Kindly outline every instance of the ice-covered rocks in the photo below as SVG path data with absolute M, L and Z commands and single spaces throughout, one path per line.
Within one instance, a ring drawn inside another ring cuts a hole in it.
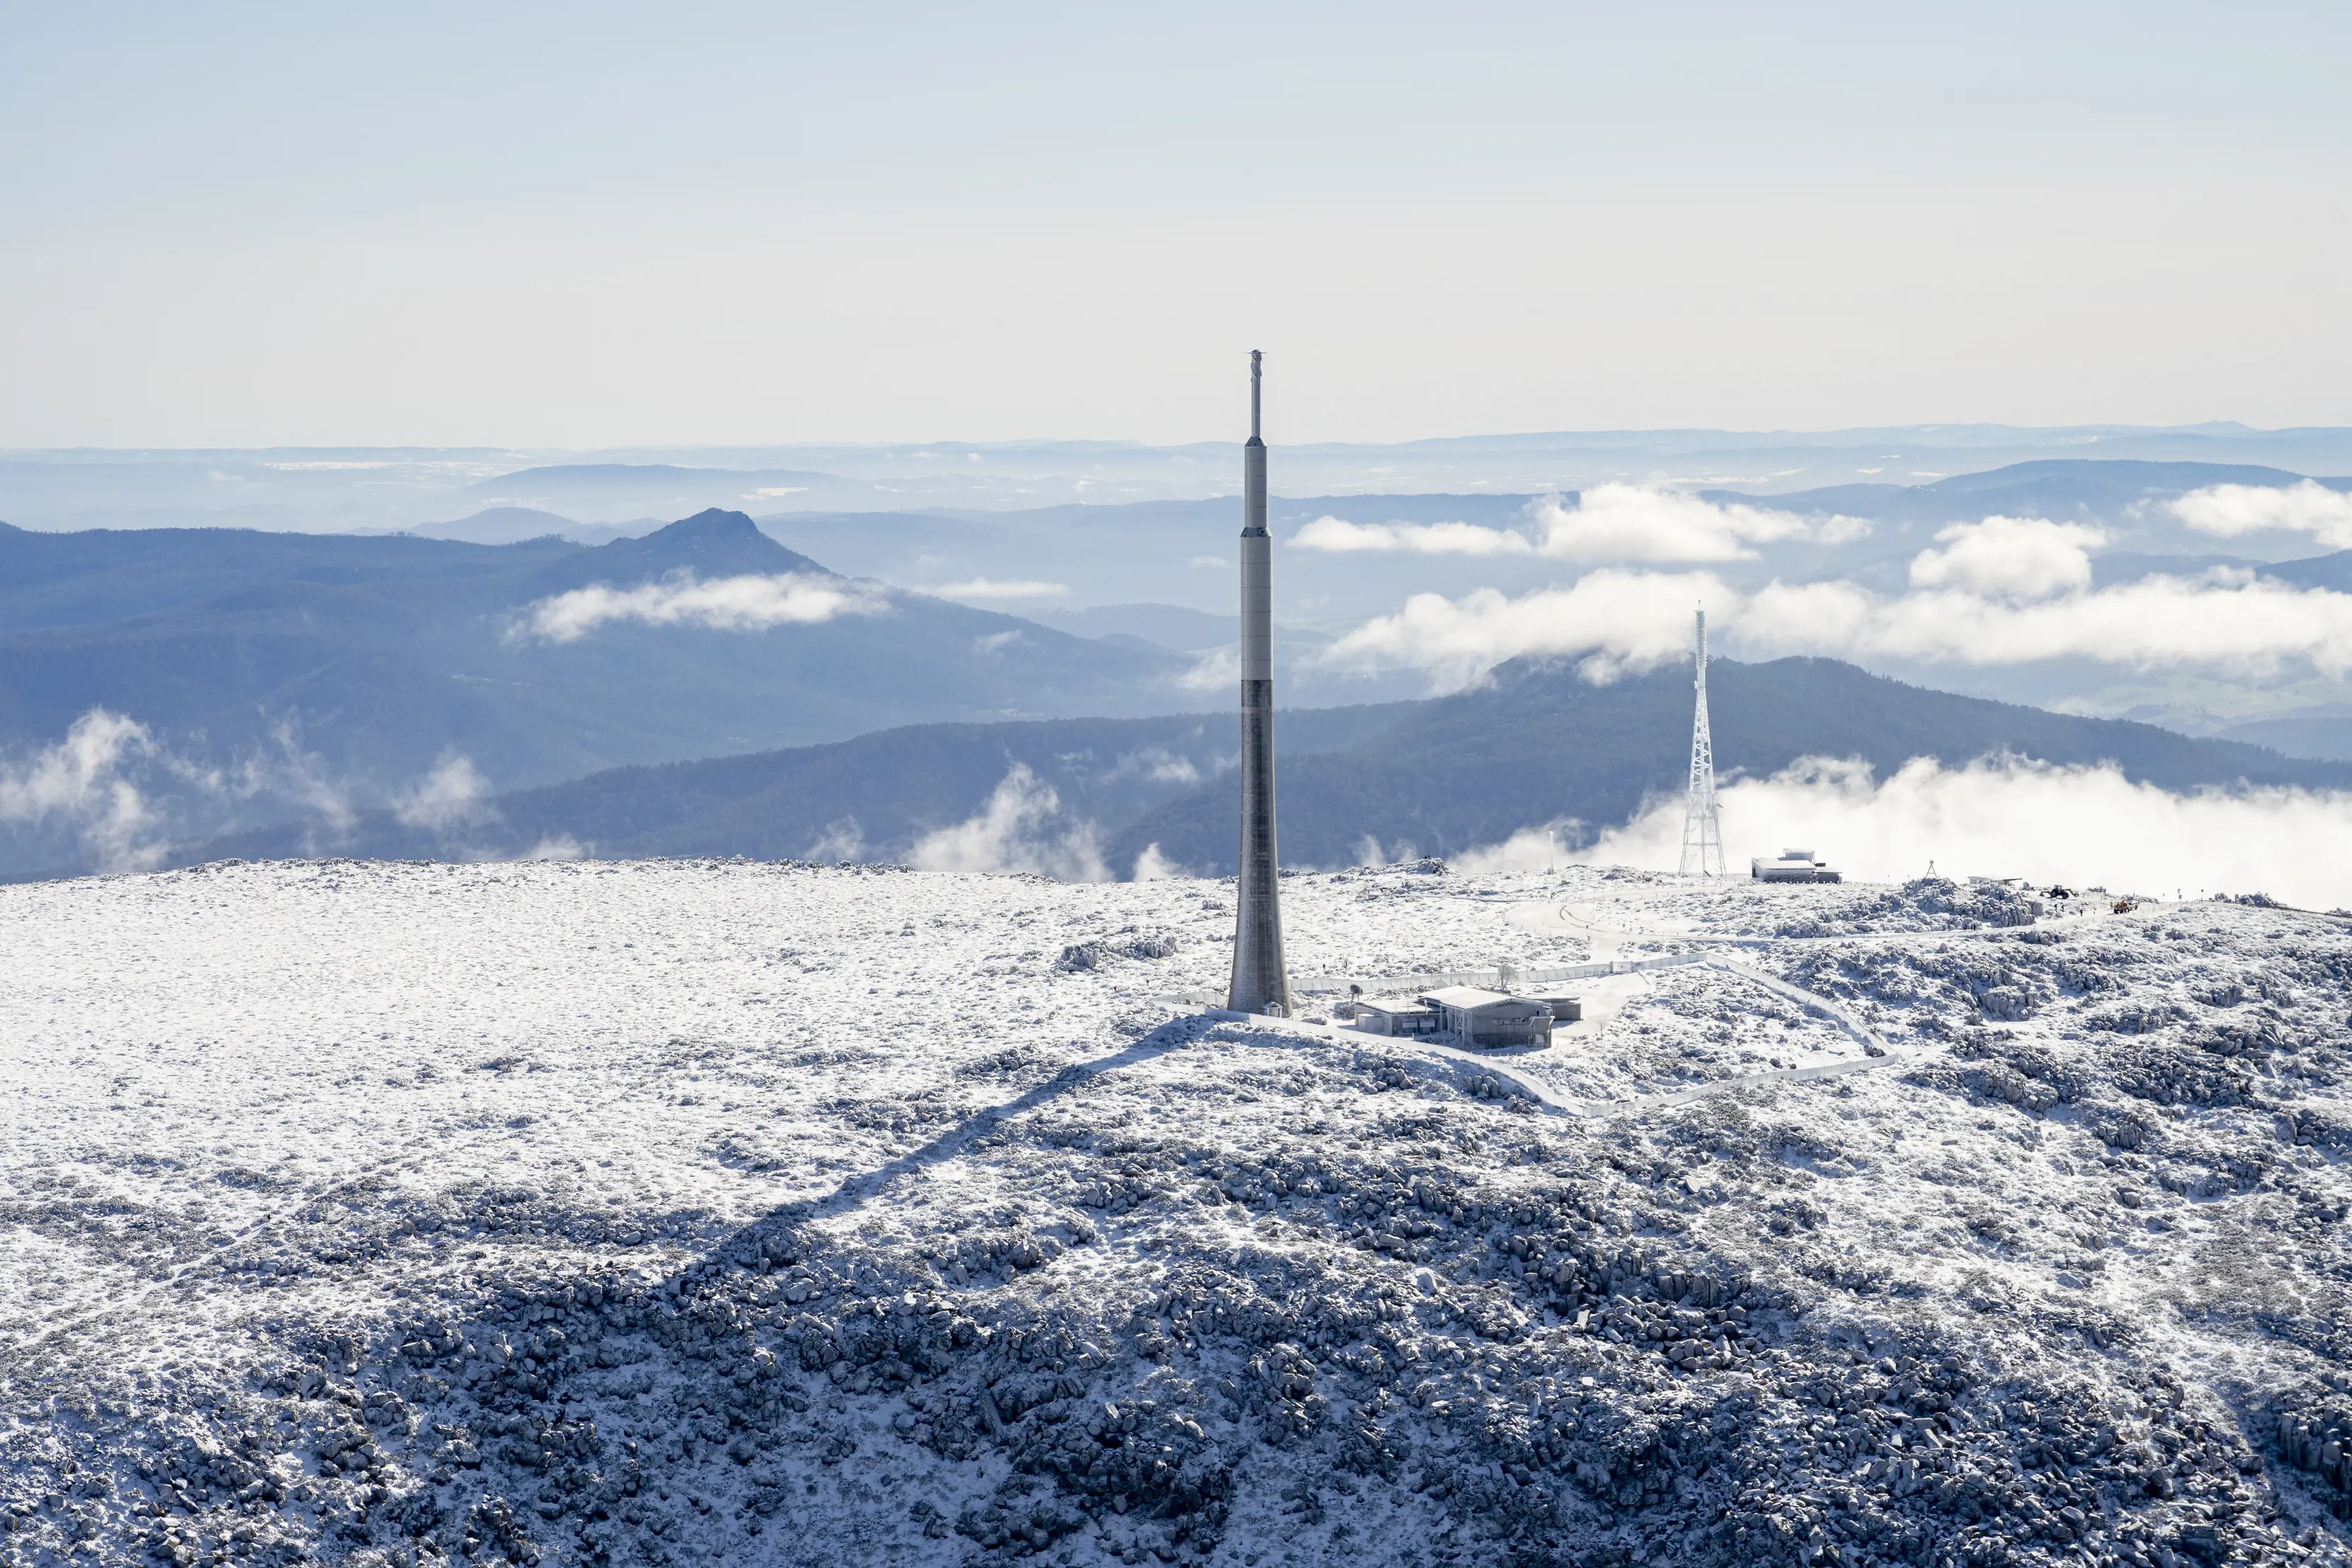
M 815 868 L 581 862 L 530 867 L 256 867 L 5 890 L 0 1031 L 19 1085 L 0 1145 L 0 1563 L 925 1563 L 2103 1564 L 2347 1562 L 2345 1002 L 2352 937 L 2313 916 L 2235 904 L 2018 928 L 1935 889 L 1803 888 L 1785 905 L 1832 936 L 1759 937 L 1753 889 L 1704 895 L 1651 878 L 1292 877 L 1284 889 L 1304 969 L 1436 971 L 1535 941 L 1509 912 L 1566 894 L 1703 937 L 1715 897 L 1748 966 L 1869 1019 L 1893 1049 L 1817 1079 L 1739 1071 L 1735 1051 L 1838 1035 L 1818 1014 L 1726 969 L 1661 969 L 1610 1030 L 1575 1038 L 1601 1082 L 1653 1085 L 1572 1116 L 1498 1087 L 1524 1059 L 1485 1071 L 1413 1056 L 1411 1042 L 1204 1015 L 1154 997 L 1215 983 L 1229 907 L 1183 882 L 1092 887 Z

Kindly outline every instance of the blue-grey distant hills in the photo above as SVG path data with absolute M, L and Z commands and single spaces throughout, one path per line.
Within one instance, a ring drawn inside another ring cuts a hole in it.
M 824 783 L 743 852 L 803 854 L 848 814 L 874 853 L 898 854 L 943 813 L 970 813 L 1016 756 L 1115 860 L 1153 842 L 1185 863 L 1222 864 L 1192 789 L 1214 786 L 1218 724 L 1159 717 L 1216 704 L 1224 691 L 1197 657 L 1231 642 L 1233 498 L 973 509 L 830 510 L 805 505 L 750 516 L 816 470 L 623 463 L 529 467 L 453 488 L 477 508 L 452 520 L 365 536 L 185 528 L 40 533 L 0 526 L 0 768 L 11 778 L 101 708 L 142 727 L 116 754 L 139 793 L 124 812 L 141 851 L 292 822 L 322 844 L 372 810 L 407 806 L 402 830 L 436 835 L 456 817 L 415 808 L 424 779 L 462 759 L 467 789 L 508 795 L 627 767 L 805 750 L 913 727 L 965 726 L 971 762 L 951 747 L 902 764 L 880 738 L 832 756 Z M 1900 592 L 1909 559 L 1946 524 L 2004 511 L 2095 521 L 2108 535 L 2093 568 L 2099 585 L 2227 565 L 2307 587 L 2352 591 L 2352 552 L 2291 560 L 2309 536 L 2192 536 L 2163 503 L 2206 484 L 2299 484 L 2299 474 L 2262 465 L 2068 458 L 2035 459 L 1979 474 L 1770 495 L 1725 490 L 1761 505 L 1870 517 L 1870 528 L 1762 545 L 1756 559 L 1709 567 L 1737 583 L 1839 577 Z M 1276 497 L 1278 681 L 1291 713 L 1422 697 L 1428 685 L 1411 669 L 1368 676 L 1315 660 L 1329 632 L 1396 609 L 1412 592 L 1528 589 L 1578 575 L 1581 562 L 1313 551 L 1295 544 L 1299 527 L 1326 512 L 1361 521 L 1525 523 L 1526 493 Z M 1292 782 L 1310 836 L 1314 791 L 1348 799 L 1346 841 L 1408 842 L 1443 852 L 1559 814 L 1602 823 L 1633 810 L 1621 789 L 1507 823 L 1540 804 L 1486 779 L 1425 818 L 1401 802 L 1438 796 L 1436 781 L 1402 781 L 1436 746 L 1398 729 L 1388 784 L 1318 783 L 1316 763 Z M 765 626 L 607 617 L 567 641 L 532 633 L 534 606 L 596 586 L 621 594 L 741 576 L 838 584 L 859 611 Z M 84 778 L 75 810 L 0 810 L 0 875 L 127 860 L 91 842 L 91 817 L 114 774 Z M 725 843 L 766 810 L 719 805 L 708 824 L 648 802 L 641 835 L 622 806 L 568 835 L 602 844 Z M 2343 716 L 2315 688 L 2225 736 L 2318 758 L 2352 756 Z M 760 499 L 673 522 L 590 521 L 517 501 L 598 496 L 604 518 L 712 485 Z M 1979 693 L 2053 703 L 2110 680 L 2099 668 L 1969 670 Z M 361 454 L 257 464 L 289 493 L 383 470 Z M 2195 783 L 2290 776 L 2252 753 L 2213 753 L 2174 771 Z M 2101 703 L 2207 732 L 2232 722 L 2154 691 Z M 144 465 L 0 462 L 59 487 L 76 472 L 150 483 Z M 1334 754 L 1370 739 L 1333 717 L 1284 739 Z M 1602 714 L 1643 682 L 1563 694 L 1559 712 Z M 1827 717 L 1790 744 L 1876 758 Z M 1931 755 L 1971 755 L 1970 729 L 1914 728 Z M 1007 751 L 1003 722 L 1031 723 L 1045 752 Z M 1145 724 L 1131 736 L 1051 729 L 1082 718 Z M 1345 857 L 1328 843 L 1286 840 L 1318 863 Z M 501 840 L 447 852 L 529 850 Z M 224 468 L 224 488 L 267 488 Z M 1940 685 L 1953 671 L 1892 670 Z M 1177 761 L 1124 763 L 1157 747 Z
M 928 835 L 982 815 L 1013 776 L 1034 811 L 1018 831 L 1033 838 L 1085 838 L 1111 874 L 1129 875 L 1146 851 L 1198 873 L 1230 874 L 1235 849 L 1234 718 L 1221 712 L 1133 719 L 906 727 L 823 746 L 613 772 L 500 797 L 474 821 L 437 829 L 373 812 L 336 835 L 313 823 L 224 838 L 184 850 L 182 859 L 333 852 L 391 858 L 526 854 L 550 846 L 614 858 L 645 855 L 906 860 Z M 1287 865 L 1353 864 L 1372 840 L 1381 853 L 1450 853 L 1502 841 L 1521 828 L 1563 821 L 1586 836 L 1632 817 L 1651 795 L 1678 789 L 1686 766 L 1690 716 L 1689 673 L 1675 668 L 1596 688 L 1559 664 L 1512 663 L 1482 687 L 1446 698 L 1348 708 L 1288 710 L 1279 716 L 1281 844 Z M 2194 739 L 2142 724 L 2074 717 L 1906 685 L 1832 660 L 1786 659 L 1756 665 L 1717 661 L 1711 673 L 1716 756 L 1724 775 L 1771 773 L 1807 755 L 1866 758 L 1883 776 L 1920 755 L 1956 764 L 2002 753 L 2070 765 L 2115 761 L 2128 777 L 2175 790 L 2243 783 L 2352 787 L 2352 763 L 2296 761 L 2252 746 Z
M 852 582 L 763 536 L 742 513 L 709 511 L 641 537 L 591 549 L 548 538 L 498 548 L 398 536 L 366 538 L 181 529 L 47 534 L 0 528 L 0 752 L 19 758 L 58 742 L 82 714 L 101 707 L 143 725 L 187 789 L 207 790 L 206 810 L 230 821 L 287 816 L 322 789 L 357 808 L 385 802 L 453 752 L 499 788 L 552 781 L 621 765 L 835 740 L 892 724 L 1165 710 L 1181 703 L 1181 655 L 1144 646 L 1092 642 L 996 612 Z M 866 611 L 812 622 L 737 627 L 607 620 L 569 642 L 530 634 L 530 608 L 572 591 L 784 574 L 853 590 Z
M 1286 859 L 1309 864 L 1348 864 L 1370 834 L 1383 852 L 1447 855 L 1501 841 L 1524 827 L 1560 821 L 1586 838 L 1632 818 L 1650 795 L 1681 793 L 1687 769 L 1692 701 L 1688 668 L 1672 668 L 1594 687 L 1561 664 L 1513 662 L 1480 688 L 1418 706 L 1389 729 L 1357 744 L 1289 760 L 1280 773 L 1281 841 Z M 2004 754 L 2066 766 L 2115 762 L 2128 778 L 2175 791 L 2243 784 L 2352 788 L 2352 763 L 2290 758 L 2256 746 L 2190 737 L 2142 723 L 2080 717 L 1908 685 L 1832 659 L 1788 658 L 1757 664 L 1715 660 L 1709 669 L 1711 727 L 1718 777 L 1768 776 L 1807 756 L 1864 759 L 1883 779 L 1916 756 L 1955 765 Z M 1226 775 L 1147 812 L 1107 837 L 1106 856 L 1115 862 L 1155 842 L 1171 861 L 1229 871 L 1237 807 L 1234 779 Z
M 2103 459 L 2042 459 L 1912 485 L 1854 483 L 1763 497 L 1743 490 L 1703 491 L 1710 498 L 1743 500 L 1807 514 L 1843 514 L 1887 520 L 1948 522 L 1977 519 L 1988 515 L 2110 521 L 2126 518 L 2147 499 L 2176 497 L 2192 490 L 2222 484 L 2265 487 L 2294 486 L 2305 476 L 2263 465 L 2179 461 Z M 2339 489 L 2352 489 L 2352 478 L 2322 478 L 2316 482 Z
M 501 506 L 489 507 L 450 521 L 423 525 L 404 531 L 424 538 L 485 545 L 509 545 L 551 537 L 585 545 L 600 545 L 652 532 L 665 525 L 657 517 L 634 524 L 578 522 L 558 514 L 525 507 Z

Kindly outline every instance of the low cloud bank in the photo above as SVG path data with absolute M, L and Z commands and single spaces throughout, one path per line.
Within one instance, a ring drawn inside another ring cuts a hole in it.
M 1568 588 L 1545 588 L 1514 598 L 1486 588 L 1450 600 L 1434 593 L 1413 595 L 1400 611 L 1357 627 L 1321 652 L 1321 661 L 1354 669 L 1421 668 L 1441 690 L 1460 685 L 1496 663 L 1520 656 L 1578 656 L 1586 677 L 1598 682 L 1688 657 L 1692 608 L 1703 604 L 1727 648 L 1768 656 L 1803 653 L 1968 665 L 2011 664 L 2074 656 L 2140 669 L 2199 667 L 2263 675 L 2298 660 L 2336 679 L 2352 670 L 2352 595 L 2291 585 L 2226 569 L 2193 578 L 2154 577 L 2091 592 L 2063 586 L 2079 580 L 2060 555 L 1998 568 L 1959 554 L 1958 547 L 1935 556 L 1927 580 L 1979 583 L 1884 597 L 1846 580 L 1792 585 L 1775 582 L 1749 596 L 1734 592 L 1711 574 L 1595 570 Z
M 1654 667 L 1689 653 L 1693 609 L 1703 602 L 1711 608 L 1736 601 L 1736 595 L 1712 574 L 1666 574 L 1605 569 L 1588 574 L 1569 588 L 1547 588 L 1512 599 L 1495 589 L 1481 589 L 1451 600 L 1434 592 L 1412 595 L 1397 613 L 1374 619 L 1341 636 L 1318 654 L 1318 662 L 1359 669 L 1419 668 L 1441 687 L 1461 686 L 1500 661 L 1528 655 L 1583 656 L 1586 678 L 1603 683 L 1628 670 Z
M 1842 517 L 1820 519 L 1741 503 L 1718 504 L 1680 492 L 1611 482 L 1584 490 L 1575 507 L 1565 506 L 1558 496 L 1540 498 L 1530 509 L 1530 518 L 1541 536 L 1543 554 L 1568 559 L 1675 562 L 1723 561 L 1753 558 L 1755 544 L 1810 537 L 1833 542 L 1860 537 L 1870 529 L 1867 521 Z
M 864 860 L 866 847 L 861 824 L 855 816 L 845 816 L 835 820 L 828 825 L 804 853 L 803 858 L 815 862 L 832 863 L 850 863 Z
M 883 614 L 888 608 L 886 597 L 874 587 L 828 576 L 802 573 L 740 576 L 699 581 L 682 571 L 656 582 L 621 591 L 600 583 L 533 602 L 510 637 L 537 636 L 557 643 L 573 642 L 609 622 L 632 621 L 652 625 L 688 624 L 720 630 L 749 631 L 785 624 L 814 624 L 843 615 Z
M 495 810 L 488 803 L 492 791 L 489 783 L 466 755 L 446 752 L 432 771 L 394 802 L 394 815 L 404 824 L 444 835 L 486 821 Z
M 1199 692 L 1234 688 L 1238 684 L 1240 673 L 1238 647 L 1229 644 L 1204 651 L 1195 658 L 1193 664 L 1177 676 L 1176 683 L 1182 690 Z
M 958 873 L 1031 873 L 1070 882 L 1100 882 L 1109 880 L 1092 824 L 1067 820 L 1054 789 L 1037 779 L 1026 766 L 1015 761 L 980 811 L 964 821 L 927 834 L 916 843 L 908 860 L 917 870 Z
M 1990 597 L 2032 600 L 2089 588 L 2093 578 L 2089 549 L 2105 543 L 2105 534 L 2095 528 L 1991 515 L 1979 522 L 1945 528 L 1935 536 L 1944 549 L 1922 551 L 1910 564 L 1908 579 L 1914 588 L 1954 590 Z
M 1588 561 L 1707 562 L 1753 559 L 1755 544 L 1798 538 L 1838 543 L 1868 533 L 1868 522 L 1846 517 L 1819 518 L 1738 503 L 1716 503 L 1680 491 L 1610 482 L 1586 489 L 1571 506 L 1555 494 L 1529 504 L 1525 530 L 1487 527 L 1465 522 L 1362 524 L 1328 515 L 1304 525 L 1289 540 L 1296 547 L 1328 552 L 1402 552 L 1483 557 L 1524 556 Z
M 986 601 L 1066 596 L 1070 591 L 1066 584 L 1032 580 L 1003 580 L 976 578 L 971 580 L 940 586 L 925 591 L 936 597 L 961 601 Z
M 1157 745 L 1148 745 L 1122 754 L 1103 777 L 1107 779 L 1134 777 L 1164 783 L 1194 784 L 1202 778 L 1202 770 L 1191 758 Z
M 346 786 L 330 774 L 321 759 L 303 748 L 295 722 L 282 719 L 269 727 L 262 747 L 216 764 L 196 759 L 158 737 L 141 721 L 95 706 L 76 718 L 61 740 L 0 764 L 0 829 L 65 834 L 79 844 L 87 862 L 105 872 L 139 871 L 163 862 L 175 840 L 198 838 L 236 823 L 238 812 L 255 800 L 275 800 L 310 812 L 314 831 L 305 837 L 307 852 L 331 848 L 355 820 Z M 59 868 L 75 857 L 60 852 Z
M 2305 479 L 2291 486 L 2219 485 L 2192 491 L 2168 504 L 2170 510 L 2191 528 L 2222 538 L 2273 529 L 2314 535 L 2316 542 L 2331 549 L 2352 548 L 2352 495 Z
M 95 706 L 79 716 L 59 743 L 38 750 L 19 766 L 0 765 L 0 822 L 68 826 L 96 855 L 102 870 L 139 870 L 161 860 L 165 845 L 152 837 L 158 826 L 154 813 L 130 771 L 134 764 L 156 755 L 156 746 L 147 727 L 123 716 Z
M 1479 556 L 1528 555 L 1537 552 L 1536 541 L 1520 532 L 1456 521 L 1423 525 L 1404 523 L 1360 524 L 1327 514 L 1304 525 L 1289 540 L 1296 547 L 1330 553 L 1387 553 L 1401 552 Z
M 2155 577 L 2100 591 L 2021 604 L 1960 592 L 1926 592 L 1883 601 L 1847 582 L 1766 588 L 1744 607 L 1734 623 L 1741 639 L 1768 651 L 1877 655 L 1946 664 L 2005 664 L 2074 656 L 2137 668 L 2200 666 L 2266 674 L 2290 659 L 2306 660 L 2332 678 L 2352 670 L 2352 596 L 2223 571 L 2190 579 Z
M 1131 881 L 1145 882 L 1182 878 L 1191 874 L 1187 869 L 1166 855 L 1157 841 L 1153 841 L 1139 853 L 1131 872 Z
M 2018 758 L 1987 759 L 1958 768 L 1916 758 L 1882 782 L 1864 762 L 1808 758 L 1767 779 L 1739 779 L 1719 791 L 1726 840 L 1736 875 L 1747 875 L 1747 860 L 1793 846 L 1811 847 L 1852 879 L 1895 882 L 1927 873 L 2007 875 L 2162 897 L 2262 892 L 2294 904 L 2324 909 L 2352 904 L 2352 795 L 2280 789 L 2179 795 L 2130 781 L 2113 767 L 2059 767 Z M 1565 859 L 1673 872 L 1679 863 L 1685 802 L 1660 799 L 1639 816 Z M 1545 829 L 1456 859 L 1466 869 L 1540 869 L 1551 862 Z

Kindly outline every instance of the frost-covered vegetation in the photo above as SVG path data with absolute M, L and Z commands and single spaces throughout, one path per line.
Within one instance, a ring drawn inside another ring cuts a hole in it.
M 1285 879 L 1292 961 L 1300 973 L 1401 973 L 1715 947 L 1794 991 L 1704 964 L 1630 977 L 1550 1051 L 1478 1067 L 1324 1026 L 1219 1018 L 1166 998 L 1222 982 L 1233 911 L 1221 883 L 1107 884 L 715 862 L 458 865 L 234 865 L 0 891 L 0 1053 L 13 1091 L 0 1112 L 0 1563 L 2343 1563 L 2352 1479 L 2346 1266 L 2352 933 L 2323 916 L 2219 903 L 2025 925 L 2000 896 L 1948 883 L 1764 889 L 1594 871 L 1479 879 L 1383 871 Z M 1882 1056 L 1815 1005 L 1863 1021 Z

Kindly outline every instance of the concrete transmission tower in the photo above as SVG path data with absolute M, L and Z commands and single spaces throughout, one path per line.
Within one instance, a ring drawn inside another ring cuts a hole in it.
M 1727 874 L 1714 777 L 1706 692 L 1707 648 L 1704 610 L 1697 612 L 1695 669 L 1695 713 L 1686 810 L 1679 868 L 1682 874 L 1696 873 L 1712 876 Z
M 1240 629 L 1241 804 L 1236 935 L 1227 1007 L 1235 1011 L 1287 1016 L 1292 1007 L 1281 938 L 1276 821 L 1273 675 L 1271 646 L 1270 539 L 1267 528 L 1267 453 L 1260 433 L 1261 354 L 1251 352 L 1251 435 L 1244 450 L 1244 525 L 1240 538 Z

